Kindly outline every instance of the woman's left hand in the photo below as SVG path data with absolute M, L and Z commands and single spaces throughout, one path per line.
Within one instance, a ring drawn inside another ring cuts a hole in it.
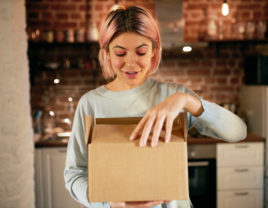
M 145 115 L 139 123 L 133 132 L 130 138 L 132 140 L 136 139 L 140 132 L 143 130 L 140 140 L 140 146 L 145 146 L 150 132 L 154 124 L 154 129 L 152 138 L 151 143 L 152 147 L 156 146 L 158 142 L 158 139 L 162 129 L 163 123 L 166 122 L 165 137 L 165 142 L 169 142 L 170 140 L 173 123 L 174 119 L 178 116 L 182 109 L 186 110 L 194 116 L 200 116 L 204 110 L 201 102 L 198 98 L 185 93 L 178 93 L 173 94 L 157 105 L 147 111 Z

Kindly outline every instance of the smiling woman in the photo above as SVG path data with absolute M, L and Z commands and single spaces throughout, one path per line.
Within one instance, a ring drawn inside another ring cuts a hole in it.
M 105 86 L 104 85 L 83 95 L 78 104 L 75 114 L 72 132 L 69 140 L 64 175 L 66 186 L 74 199 L 88 207 L 105 208 L 138 207 L 171 208 L 190 208 L 192 205 L 190 200 L 157 201 L 139 202 L 108 202 L 90 203 L 87 196 L 87 191 L 88 187 L 87 180 L 87 147 L 84 141 L 85 136 L 84 127 L 85 125 L 84 116 L 87 115 L 93 120 L 97 118 L 126 117 L 143 117 L 132 133 L 129 139 L 134 141 L 141 132 L 139 144 L 143 148 L 149 141 L 152 148 L 157 146 L 160 133 L 165 122 L 165 141 L 167 144 L 170 140 L 172 127 L 174 120 L 181 112 L 185 111 L 187 119 L 186 130 L 194 126 L 201 134 L 230 142 L 238 141 L 245 138 L 247 129 L 245 123 L 236 115 L 224 108 L 214 103 L 206 101 L 199 97 L 190 89 L 179 83 L 159 82 L 148 77 L 153 74 L 158 68 L 161 57 L 161 41 L 158 28 L 156 22 L 148 11 L 141 7 L 132 6 L 126 8 L 122 6 L 118 6 L 110 11 L 101 23 L 99 31 L 99 41 L 101 48 L 99 54 L 99 59 L 102 69 L 104 78 L 114 78 L 114 80 Z M 153 134 L 150 142 L 148 136 L 153 128 Z M 118 187 L 114 187 L 112 191 L 116 191 Z

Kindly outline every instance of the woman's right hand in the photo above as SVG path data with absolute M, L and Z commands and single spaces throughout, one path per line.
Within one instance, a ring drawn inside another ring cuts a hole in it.
M 124 208 L 122 207 L 127 208 L 148 208 L 164 203 L 171 202 L 169 201 L 140 201 L 138 202 L 109 202 L 110 207 L 113 208 Z

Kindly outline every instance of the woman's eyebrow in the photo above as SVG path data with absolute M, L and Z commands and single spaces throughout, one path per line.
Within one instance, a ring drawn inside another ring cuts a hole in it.
M 121 46 L 116 45 L 116 46 L 112 48 L 121 48 L 126 50 L 127 49 Z M 150 47 L 146 44 L 143 44 L 135 48 L 137 49 L 143 46 L 147 46 Z

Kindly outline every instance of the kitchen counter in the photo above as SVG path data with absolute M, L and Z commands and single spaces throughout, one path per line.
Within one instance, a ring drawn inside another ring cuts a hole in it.
M 200 136 L 196 138 L 188 137 L 187 142 L 188 145 L 203 144 L 209 144 L 224 143 L 228 143 L 222 140 L 216 139 L 209 137 L 203 137 L 201 134 Z M 68 143 L 68 139 L 62 139 L 64 140 L 50 141 L 43 142 L 41 141 L 35 142 L 35 148 L 50 147 L 67 147 Z M 247 135 L 247 137 L 243 140 L 239 141 L 240 143 L 243 142 L 265 142 L 265 139 L 259 136 L 248 132 Z

